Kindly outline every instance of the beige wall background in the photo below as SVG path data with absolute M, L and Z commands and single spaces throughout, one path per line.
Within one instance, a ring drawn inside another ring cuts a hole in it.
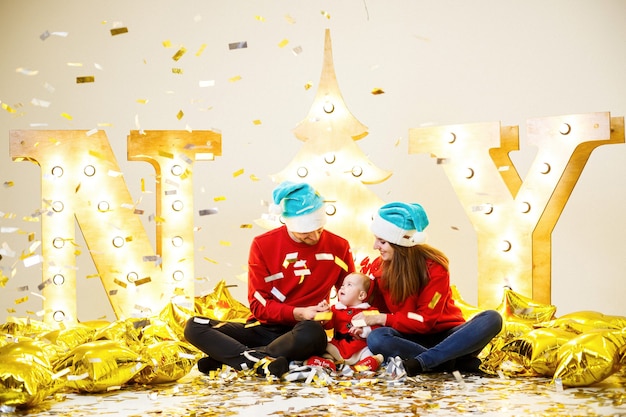
M 15 257 L 4 256 L 0 263 L 4 274 L 16 273 L 0 290 L 1 316 L 22 315 L 42 309 L 37 287 L 42 277 L 40 266 L 24 267 L 19 258 L 28 248 L 27 232 L 40 237 L 40 224 L 22 220 L 41 208 L 41 169 L 32 163 L 10 161 L 8 132 L 12 129 L 101 129 L 106 132 L 132 195 L 148 213 L 155 211 L 154 194 L 141 194 L 140 180 L 155 177 L 148 163 L 126 161 L 126 138 L 130 130 L 214 129 L 222 132 L 223 156 L 213 162 L 194 165 L 194 210 L 219 207 L 219 215 L 196 217 L 196 295 L 207 293 L 222 279 L 231 284 L 233 296 L 245 303 L 245 267 L 250 239 L 264 229 L 238 227 L 259 218 L 275 184 L 269 178 L 289 163 L 302 145 L 291 130 L 308 115 L 321 72 L 325 28 L 331 29 L 336 73 L 345 102 L 355 117 L 369 128 L 369 135 L 356 143 L 377 167 L 393 171 L 391 179 L 368 188 L 385 201 L 402 200 L 422 203 L 430 216 L 429 241 L 451 257 L 452 279 L 467 303 L 477 303 L 477 237 L 441 168 L 427 155 L 408 155 L 408 130 L 413 127 L 499 121 L 504 125 L 520 125 L 520 150 L 511 156 L 523 179 L 536 151 L 526 142 L 526 119 L 609 110 L 612 116 L 626 116 L 626 4 L 623 0 L 427 1 L 416 0 L 270 1 L 153 1 L 1 0 L 0 7 L 0 101 L 17 112 L 0 111 L 0 227 L 20 227 L 20 233 L 0 233 L 0 244 L 17 252 Z M 601 146 L 593 152 L 552 234 L 552 300 L 558 315 L 585 310 L 624 315 L 626 264 L 626 145 Z M 96 271 L 77 227 L 77 242 L 83 249 L 79 259 L 79 320 L 115 319 L 100 281 L 86 278 Z M 76 76 L 95 75 L 95 83 L 76 84 Z M 189 51 L 179 62 L 171 58 L 182 45 Z M 246 41 L 247 49 L 229 50 L 228 43 Z M 110 36 L 113 27 L 128 27 L 126 35 Z M 146 231 L 154 238 L 154 224 L 144 219 Z M 214 87 L 200 87 L 199 81 L 214 80 Z M 372 88 L 382 88 L 386 94 L 371 95 Z M 182 74 L 173 74 L 173 67 L 184 69 Z M 26 303 L 14 301 L 28 295 Z M 242 168 L 245 175 L 232 176 Z

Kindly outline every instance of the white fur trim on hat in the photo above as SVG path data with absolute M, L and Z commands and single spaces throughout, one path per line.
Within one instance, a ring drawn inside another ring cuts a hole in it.
M 427 235 L 426 232 L 419 232 L 416 230 L 405 230 L 386 220 L 381 217 L 377 211 L 374 216 L 373 221 L 370 227 L 373 234 L 377 237 L 386 241 L 405 247 L 410 247 L 425 243 L 427 239 Z
M 307 214 L 291 217 L 281 217 L 284 223 L 289 231 L 299 233 L 307 233 L 312 232 L 321 228 L 326 224 L 327 217 L 324 206 L 315 211 Z

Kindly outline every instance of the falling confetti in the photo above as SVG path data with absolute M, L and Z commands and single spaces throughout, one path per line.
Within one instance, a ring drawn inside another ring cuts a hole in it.
M 228 43 L 229 50 L 244 49 L 248 47 L 247 41 L 242 41 L 240 42 Z
M 93 76 L 82 76 L 76 78 L 76 83 L 80 84 L 83 83 L 91 83 L 95 82 L 95 77 Z
M 201 55 L 205 49 L 207 45 L 208 44 L 202 44 L 198 50 L 195 55 L 199 57 L 200 55 L 201 57 Z
M 178 61 L 187 51 L 187 49 L 183 47 L 181 47 L 175 54 L 172 58 L 174 61 Z
M 21 67 L 16 69 L 16 72 L 27 76 L 34 76 L 38 74 L 40 72 L 37 70 L 31 70 L 24 68 Z
M 128 33 L 128 29 L 125 27 L 121 27 L 119 28 L 114 28 L 110 30 L 111 35 L 114 36 L 122 34 Z

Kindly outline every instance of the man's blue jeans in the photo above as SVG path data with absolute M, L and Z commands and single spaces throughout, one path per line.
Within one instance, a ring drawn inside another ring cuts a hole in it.
M 386 359 L 398 356 L 402 359 L 414 358 L 419 361 L 424 371 L 431 371 L 445 368 L 449 365 L 454 366 L 454 361 L 459 358 L 476 356 L 502 329 L 502 317 L 497 311 L 487 310 L 481 312 L 465 323 L 443 332 L 431 334 L 403 334 L 390 327 L 380 327 L 373 330 L 367 339 L 369 349 L 375 354 L 382 354 Z

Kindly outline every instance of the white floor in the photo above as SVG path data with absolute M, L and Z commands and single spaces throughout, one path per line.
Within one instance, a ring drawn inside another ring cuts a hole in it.
M 439 416 L 462 415 L 493 416 L 626 416 L 626 372 L 615 375 L 591 387 L 559 389 L 544 378 L 506 378 L 445 374 L 431 374 L 410 378 L 393 379 L 384 370 L 367 378 L 339 377 L 332 378 L 320 370 L 305 373 L 300 380 L 293 382 L 278 382 L 256 377 L 241 377 L 233 372 L 226 372 L 213 378 L 200 373 L 195 369 L 176 383 L 149 387 L 134 386 L 102 394 L 83 394 L 71 393 L 57 394 L 33 409 L 22 411 L 0 410 L 1 417 L 25 416 L 173 416 L 190 417 L 213 416 L 413 416 Z

